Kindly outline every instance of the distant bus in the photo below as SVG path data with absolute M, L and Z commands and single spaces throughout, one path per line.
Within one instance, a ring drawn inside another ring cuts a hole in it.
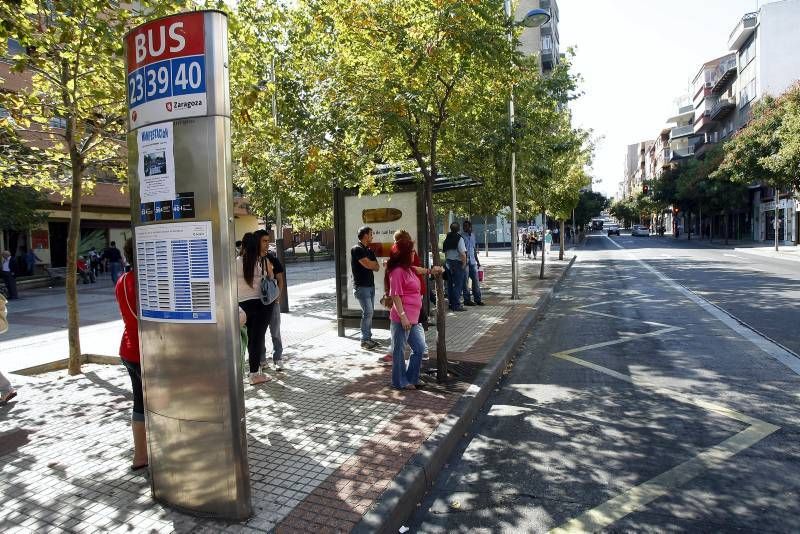
M 604 219 L 602 218 L 593 218 L 591 222 L 591 226 L 592 230 L 602 230 L 603 228 L 604 223 Z

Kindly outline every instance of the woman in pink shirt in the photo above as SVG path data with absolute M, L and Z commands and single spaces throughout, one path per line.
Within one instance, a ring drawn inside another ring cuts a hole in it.
M 387 266 L 389 282 L 389 295 L 394 302 L 390 312 L 392 347 L 392 387 L 399 389 L 416 389 L 419 376 L 422 356 L 425 350 L 424 332 L 419 320 L 422 303 L 420 280 L 417 274 L 441 274 L 441 268 L 426 269 L 412 266 L 414 243 L 407 231 L 401 230 L 395 234 L 395 240 Z M 407 368 L 404 357 L 404 348 L 407 342 L 411 346 L 412 354 Z

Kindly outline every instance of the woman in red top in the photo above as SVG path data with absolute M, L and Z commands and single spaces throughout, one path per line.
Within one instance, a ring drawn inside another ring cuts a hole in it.
M 138 325 L 136 283 L 134 271 L 132 270 L 123 274 L 117 281 L 115 288 L 115 294 L 121 313 L 124 325 L 124 329 L 119 351 L 122 361 L 130 376 L 132 386 L 133 398 L 132 420 L 131 424 L 134 444 L 134 452 L 131 470 L 135 471 L 148 466 L 148 459 L 141 374 Z M 132 238 L 127 238 L 124 247 L 124 254 L 128 259 L 133 259 Z

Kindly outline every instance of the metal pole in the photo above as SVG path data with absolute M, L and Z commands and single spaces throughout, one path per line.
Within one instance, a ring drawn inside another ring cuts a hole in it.
M 275 193 L 276 191 L 276 250 L 277 256 L 281 264 L 284 265 L 284 289 L 281 293 L 280 297 L 280 309 L 281 313 L 289 313 L 288 294 L 288 280 L 286 276 L 284 243 L 281 207 L 279 190 L 276 185 Z M 271 80 L 273 84 L 272 99 L 272 115 L 276 128 L 278 125 L 277 98 L 277 89 L 276 80 L 275 61 L 274 56 L 271 59 Z
M 516 301 L 519 297 L 518 290 L 517 255 L 517 203 L 515 169 L 516 171 L 516 151 L 514 135 L 514 105 L 513 84 L 509 96 L 509 124 L 512 144 L 511 151 L 510 176 L 511 190 L 511 260 L 512 292 L 511 299 Z M 505 0 L 504 5 L 505 13 L 510 20 L 513 14 L 510 0 Z M 513 38 L 512 25 L 508 26 L 508 37 L 513 62 Z

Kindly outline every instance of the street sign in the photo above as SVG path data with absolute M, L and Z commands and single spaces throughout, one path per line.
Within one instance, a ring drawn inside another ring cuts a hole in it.
M 127 48 L 127 83 L 129 122 L 131 129 L 161 121 L 206 115 L 208 102 L 206 84 L 205 29 L 203 12 L 194 12 L 158 19 L 136 28 L 126 36 Z

